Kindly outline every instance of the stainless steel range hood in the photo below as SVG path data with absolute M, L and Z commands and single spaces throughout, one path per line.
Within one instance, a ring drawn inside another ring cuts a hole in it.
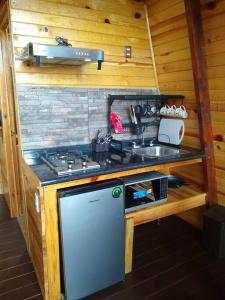
M 71 47 L 65 46 L 57 46 L 29 43 L 27 47 L 23 48 L 22 52 L 19 59 L 26 62 L 35 62 L 39 66 L 43 64 L 53 64 L 76 65 L 80 65 L 87 62 L 94 61 L 98 61 L 98 70 L 101 70 L 101 65 L 104 60 L 104 52 L 101 50 L 97 50 L 78 48 Z

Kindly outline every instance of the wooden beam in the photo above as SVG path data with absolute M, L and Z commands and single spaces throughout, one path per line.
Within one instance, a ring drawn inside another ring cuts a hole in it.
M 213 139 L 210 110 L 210 101 L 208 89 L 207 72 L 206 58 L 205 54 L 204 39 L 202 21 L 200 0 L 184 0 L 185 6 L 187 23 L 188 27 L 191 52 L 192 64 L 194 80 L 196 101 L 197 106 L 202 149 L 203 149 L 207 157 L 203 161 L 203 167 L 206 189 L 207 193 L 206 200 L 207 205 L 215 205 L 217 202 L 215 163 L 213 151 Z

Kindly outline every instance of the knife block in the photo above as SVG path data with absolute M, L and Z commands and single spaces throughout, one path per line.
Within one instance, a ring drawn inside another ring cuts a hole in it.
M 94 140 L 93 142 L 92 140 L 92 150 L 95 152 L 105 152 L 109 151 L 109 143 L 100 144 L 98 143 Z

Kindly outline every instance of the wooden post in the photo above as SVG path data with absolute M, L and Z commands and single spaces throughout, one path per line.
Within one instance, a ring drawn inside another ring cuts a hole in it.
M 210 109 L 210 101 L 208 89 L 207 74 L 207 67 L 205 54 L 204 41 L 201 12 L 201 7 L 200 0 L 184 0 L 186 12 L 186 16 L 189 34 L 189 38 L 191 51 L 192 64 L 194 80 L 196 101 L 197 105 L 199 124 L 201 145 L 207 157 L 203 161 L 203 167 L 205 184 L 207 193 L 206 200 L 207 205 L 213 205 L 217 204 L 216 178 L 214 154 L 213 151 L 213 139 Z
M 133 245 L 134 227 L 134 219 L 132 218 L 130 218 L 125 220 L 126 222 L 126 232 L 125 249 L 125 272 L 126 274 L 131 272 L 132 270 L 133 249 Z

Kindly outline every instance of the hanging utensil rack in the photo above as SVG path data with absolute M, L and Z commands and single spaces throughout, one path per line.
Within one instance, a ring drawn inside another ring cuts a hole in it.
M 111 123 L 110 116 L 112 105 L 113 104 L 115 100 L 122 101 L 158 101 L 162 104 L 167 101 L 173 100 L 181 100 L 183 106 L 183 102 L 184 96 L 182 95 L 134 95 L 113 95 L 109 94 L 108 97 L 108 132 L 111 133 L 112 128 Z M 159 123 L 159 121 L 153 121 L 151 122 L 143 122 L 142 124 L 145 126 L 157 126 Z M 132 126 L 131 122 L 127 123 L 123 123 L 123 127 L 125 128 L 130 127 Z

